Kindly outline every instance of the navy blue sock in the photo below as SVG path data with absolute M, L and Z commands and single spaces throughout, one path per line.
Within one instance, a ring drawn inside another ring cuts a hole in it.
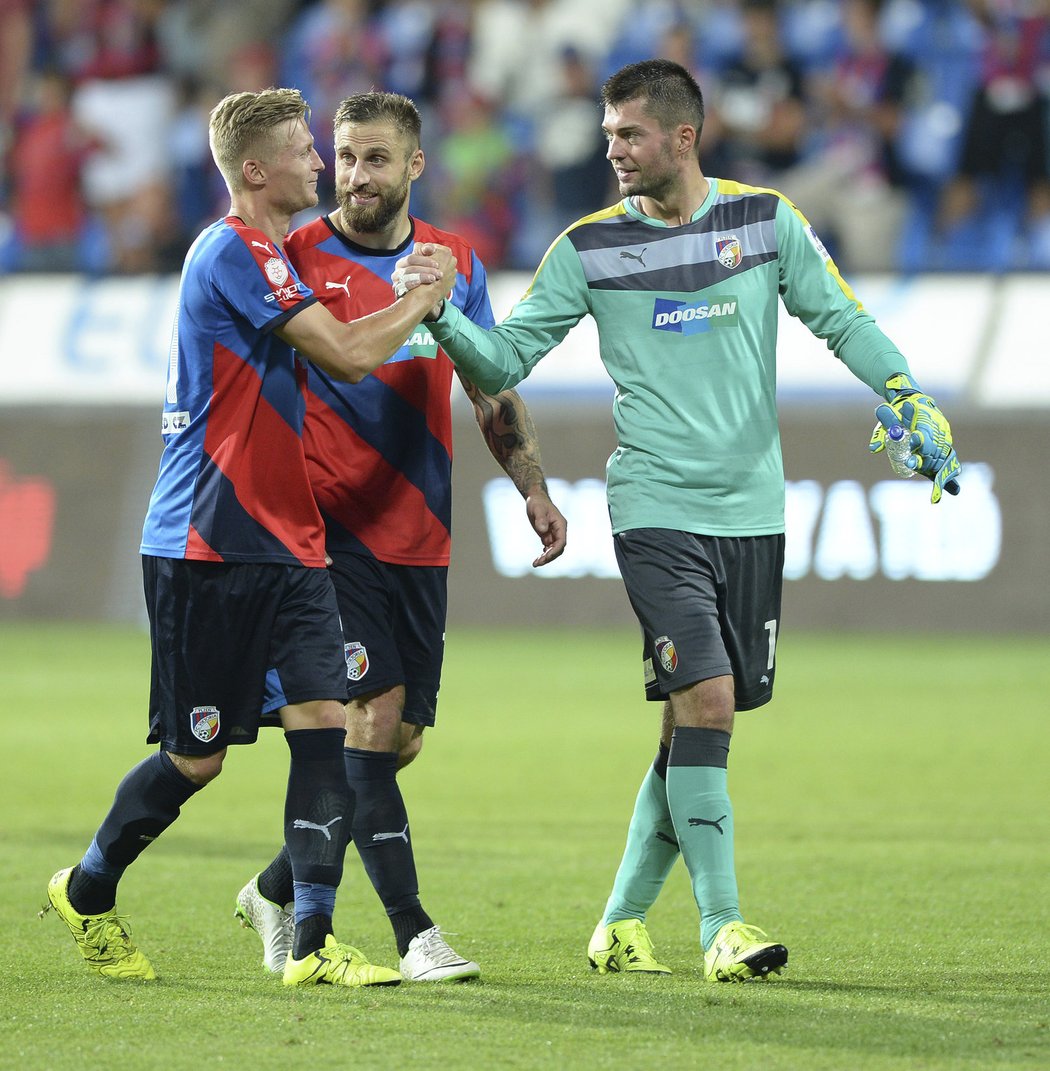
M 282 846 L 281 850 L 267 868 L 260 873 L 257 884 L 261 895 L 273 903 L 284 906 L 293 901 L 294 889 L 291 861 L 286 847 Z
M 352 837 L 366 871 L 392 922 L 400 946 L 404 935 L 398 931 L 417 925 L 416 934 L 432 925 L 419 906 L 418 883 L 406 809 L 396 778 L 398 756 L 397 752 L 376 752 L 353 748 L 344 748 L 346 778 L 355 797 Z M 406 916 L 394 922 L 397 915 Z
M 407 952 L 412 939 L 434 925 L 433 921 L 420 905 L 411 908 L 393 913 L 389 917 L 393 930 L 399 956 L 403 957 Z
M 343 744 L 345 733 L 343 729 L 289 730 L 285 733 L 291 755 L 285 811 L 285 841 L 295 882 L 337 887 L 341 881 L 344 853 L 352 819 L 351 798 L 342 759 Z
M 71 876 L 68 895 L 73 908 L 83 914 L 101 914 L 114 906 L 117 885 L 126 868 L 178 817 L 181 807 L 200 787 L 178 771 L 169 755 L 158 750 L 126 774 L 117 789 L 113 803 L 84 857 Z

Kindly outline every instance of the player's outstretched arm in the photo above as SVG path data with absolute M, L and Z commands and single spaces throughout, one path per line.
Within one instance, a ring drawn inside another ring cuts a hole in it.
M 428 281 L 405 293 L 389 307 L 347 323 L 340 322 L 321 303 L 314 303 L 290 319 L 278 329 L 278 333 L 300 353 L 334 378 L 356 383 L 382 364 L 397 351 L 428 312 L 455 283 L 456 260 L 449 249 L 432 245 L 429 257 Z
M 879 405 L 875 411 L 878 421 L 868 447 L 874 454 L 885 449 L 887 429 L 899 423 L 910 433 L 911 455 L 907 462 L 908 466 L 932 481 L 931 503 L 940 502 L 943 490 L 955 496 L 959 493 L 961 466 L 954 448 L 950 425 L 933 399 L 921 391 L 906 374 L 900 373 L 886 380 L 885 396 L 888 402 Z
M 534 567 L 541 567 L 558 558 L 564 551 L 567 539 L 567 520 L 550 499 L 543 471 L 536 431 L 528 408 L 515 390 L 508 390 L 494 396 L 482 391 L 457 370 L 457 374 L 474 408 L 475 416 L 483 437 L 491 453 L 510 478 L 525 500 L 528 519 L 543 544 L 543 551 L 532 563 Z

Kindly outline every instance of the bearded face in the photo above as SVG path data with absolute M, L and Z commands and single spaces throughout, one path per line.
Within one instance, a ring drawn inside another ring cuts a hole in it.
M 405 213 L 411 182 L 422 168 L 422 154 L 393 125 L 344 123 L 337 132 L 335 188 L 336 196 L 343 220 L 348 229 L 363 234 L 381 233 L 396 226 Z
M 361 187 L 350 184 L 339 185 L 337 176 L 337 200 L 345 222 L 350 229 L 362 233 L 373 233 L 382 232 L 397 219 L 409 196 L 410 181 L 407 164 L 400 174 L 399 179 L 394 185 L 384 186 L 370 176 Z

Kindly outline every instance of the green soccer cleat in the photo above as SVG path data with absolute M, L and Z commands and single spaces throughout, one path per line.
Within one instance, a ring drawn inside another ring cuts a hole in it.
M 656 961 L 653 945 L 644 923 L 637 919 L 625 919 L 608 924 L 598 923 L 588 946 L 587 954 L 591 967 L 601 973 L 635 972 L 639 973 L 670 974 L 672 969 Z
M 289 954 L 285 963 L 283 974 L 283 984 L 287 986 L 306 986 L 320 984 L 344 985 L 349 987 L 372 986 L 393 986 L 401 983 L 402 977 L 397 971 L 369 963 L 358 949 L 348 945 L 338 943 L 333 935 L 328 934 L 324 947 L 298 960 Z
M 291 950 L 294 936 L 294 918 L 291 904 L 283 907 L 267 899 L 259 892 L 257 875 L 238 893 L 234 916 L 244 928 L 257 931 L 263 946 L 263 967 L 272 973 L 281 974 Z
M 718 932 L 713 943 L 704 955 L 704 973 L 706 981 L 717 982 L 743 982 L 755 979 L 764 980 L 771 974 L 779 974 L 788 959 L 788 950 L 784 945 L 766 940 L 767 936 L 762 930 L 739 921 L 726 923 Z
M 48 902 L 38 914 L 42 918 L 52 907 L 67 926 L 89 969 L 105 977 L 128 979 L 154 980 L 156 975 L 152 965 L 133 943 L 128 919 L 116 914 L 115 908 L 100 915 L 82 915 L 73 908 L 68 897 L 68 886 L 73 867 L 58 871 L 50 880 L 47 889 Z

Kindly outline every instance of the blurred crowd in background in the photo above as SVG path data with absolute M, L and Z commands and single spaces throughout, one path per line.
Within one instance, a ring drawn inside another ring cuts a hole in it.
M 780 189 L 808 216 L 845 271 L 1036 270 L 1050 269 L 1050 0 L 337 0 L 0 0 L 0 271 L 166 272 L 176 270 L 199 229 L 228 210 L 227 194 L 208 151 L 208 112 L 226 93 L 280 85 L 300 87 L 313 108 L 312 128 L 327 168 L 319 186 L 322 211 L 333 207 L 331 116 L 343 96 L 375 88 L 405 93 L 421 107 L 427 168 L 413 189 L 413 213 L 470 238 L 489 269 L 534 269 L 550 241 L 569 223 L 616 200 L 596 96 L 604 78 L 625 63 L 657 55 L 676 60 L 696 74 L 708 103 L 701 156 L 704 173 Z

